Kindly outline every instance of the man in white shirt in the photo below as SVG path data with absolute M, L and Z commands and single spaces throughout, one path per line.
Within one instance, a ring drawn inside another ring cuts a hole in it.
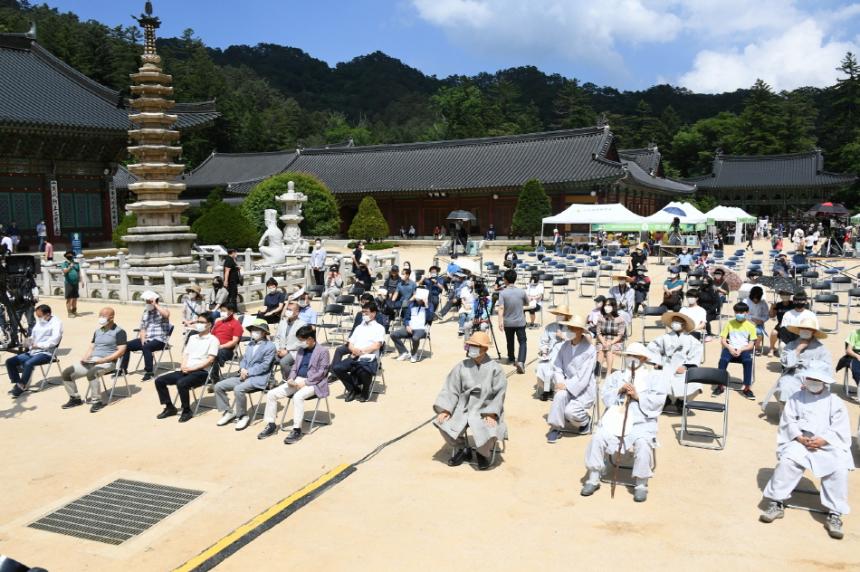
M 790 332 L 787 327 L 796 325 L 803 320 L 812 319 L 817 321 L 817 317 L 811 310 L 807 309 L 808 298 L 803 291 L 796 293 L 793 297 L 793 309 L 785 313 L 780 325 L 779 338 L 784 344 L 797 339 L 797 335 Z
M 703 336 L 706 327 L 707 317 L 707 311 L 698 304 L 699 296 L 699 292 L 695 289 L 687 290 L 685 301 L 685 305 L 679 312 L 689 317 L 693 320 L 694 328 L 691 334 L 700 341 L 704 341 Z
M 361 402 L 367 401 L 370 397 L 373 376 L 375 375 L 379 365 L 379 350 L 384 342 L 385 328 L 375 320 L 378 309 L 376 302 L 369 302 L 362 307 L 362 321 L 354 330 L 348 340 L 348 349 L 351 354 L 331 367 L 332 373 L 342 381 L 346 390 L 345 401 L 350 402 L 358 397 Z
M 190 392 L 191 388 L 203 386 L 209 374 L 209 369 L 215 361 L 219 350 L 218 338 L 211 334 L 211 329 L 214 323 L 214 317 L 212 313 L 204 313 L 198 317 L 194 327 L 198 334 L 190 337 L 183 351 L 183 356 L 180 369 L 156 378 L 155 383 L 160 402 L 165 407 L 156 419 L 163 419 L 177 414 L 178 412 L 170 397 L 168 386 L 175 385 L 181 401 L 182 412 L 178 422 L 185 423 L 193 417 L 190 405 Z
M 63 325 L 59 318 L 52 316 L 51 308 L 47 305 L 41 304 L 35 308 L 36 323 L 33 327 L 31 337 L 24 343 L 28 351 L 8 358 L 5 362 L 10 381 L 14 384 L 10 393 L 15 399 L 25 392 L 29 384 L 32 373 L 36 366 L 50 363 L 54 349 L 60 344 L 63 334 Z M 18 370 L 20 366 L 22 370 L 20 375 Z

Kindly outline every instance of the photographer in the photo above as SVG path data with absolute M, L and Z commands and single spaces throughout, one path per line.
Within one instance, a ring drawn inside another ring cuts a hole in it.
M 530 302 L 524 290 L 515 286 L 517 275 L 515 271 L 509 269 L 504 274 L 505 288 L 500 292 L 497 307 L 499 322 L 499 330 L 505 332 L 507 345 L 507 351 L 509 363 L 515 363 L 517 373 L 522 375 L 525 371 L 525 365 L 527 351 L 526 322 L 524 309 Z M 518 357 L 514 358 L 514 339 L 515 335 L 519 346 Z
M 417 286 L 420 288 L 425 288 L 429 291 L 428 306 L 434 309 L 439 308 L 441 294 L 445 288 L 446 282 L 445 278 L 439 275 L 440 270 L 439 266 L 434 265 L 429 268 L 429 273 L 425 275 L 418 281 Z

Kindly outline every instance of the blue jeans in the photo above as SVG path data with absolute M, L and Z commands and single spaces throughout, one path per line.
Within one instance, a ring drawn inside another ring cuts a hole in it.
M 469 313 L 459 313 L 458 325 L 459 331 L 463 331 L 467 321 L 473 321 L 473 314 Z
M 718 365 L 719 369 L 726 370 L 729 363 L 741 363 L 743 368 L 743 385 L 749 387 L 752 382 L 753 354 L 752 350 L 741 352 L 740 356 L 736 357 L 731 354 L 728 349 L 724 348 L 723 347 Z
M 850 361 L 850 366 L 851 370 L 852 378 L 856 384 L 860 385 L 860 361 L 852 358 Z
M 51 359 L 51 354 L 42 352 L 33 354 L 27 352 L 10 357 L 6 361 L 6 368 L 11 382 L 15 384 L 20 384 L 26 387 L 29 385 L 30 379 L 33 371 L 36 366 L 50 363 Z M 17 371 L 20 366 L 22 369 L 22 375 Z

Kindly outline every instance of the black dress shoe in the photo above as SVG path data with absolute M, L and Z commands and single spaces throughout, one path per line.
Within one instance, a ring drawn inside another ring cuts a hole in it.
M 263 431 L 258 434 L 257 438 L 260 440 L 267 438 L 277 433 L 277 427 L 275 423 L 268 423 L 263 430 Z
M 168 417 L 177 415 L 178 411 L 176 408 L 172 406 L 166 406 L 161 413 L 157 415 L 156 419 L 164 419 Z
M 144 377 L 143 375 L 142 381 L 148 381 L 154 378 L 154 374 L 150 372 L 145 372 Z
M 488 469 L 491 465 L 491 457 L 485 457 L 476 451 L 475 452 L 477 459 L 478 470 L 484 470 Z
M 97 412 L 106 407 L 106 406 L 107 405 L 100 401 L 96 401 L 91 405 L 90 412 L 93 413 Z
M 448 466 L 454 467 L 461 465 L 465 461 L 470 461 L 472 457 L 471 450 L 470 448 L 463 448 L 457 450 L 454 454 L 447 462 Z
M 356 393 L 352 391 L 347 391 L 345 395 L 344 401 L 346 402 L 350 402 L 356 399 Z
M 62 409 L 69 409 L 74 407 L 83 405 L 83 400 L 79 397 L 71 397 L 66 403 L 62 405 Z
M 193 418 L 193 414 L 191 411 L 187 411 L 183 410 L 178 420 L 180 423 L 184 423 L 188 421 Z
M 547 401 L 549 400 L 551 396 L 551 392 L 547 391 L 543 391 L 540 396 L 540 400 L 543 401 Z

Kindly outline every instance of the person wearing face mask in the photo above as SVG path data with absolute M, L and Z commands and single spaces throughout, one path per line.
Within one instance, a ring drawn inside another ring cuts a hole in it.
M 190 388 L 200 387 L 205 383 L 209 374 L 209 369 L 216 361 L 219 349 L 218 339 L 210 332 L 216 318 L 210 313 L 204 313 L 199 317 L 195 327 L 197 334 L 191 337 L 183 350 L 182 359 L 179 370 L 159 376 L 155 381 L 155 386 L 161 405 L 165 408 L 155 418 L 162 419 L 173 416 L 179 413 L 170 396 L 168 385 L 175 385 L 179 396 L 182 410 L 179 419 L 180 424 L 190 420 L 193 416 L 190 404 Z
M 720 335 L 722 350 L 718 365 L 719 369 L 726 370 L 729 363 L 741 363 L 743 367 L 743 385 L 742 394 L 746 399 L 754 400 L 755 396 L 751 389 L 753 368 L 753 355 L 754 343 L 757 337 L 757 332 L 754 324 L 746 318 L 749 308 L 744 302 L 734 304 L 735 318 L 726 323 Z M 719 396 L 727 389 L 722 385 L 714 385 L 711 396 Z
M 199 285 L 191 284 L 186 287 L 186 294 L 183 300 L 183 305 L 182 324 L 189 331 L 193 329 L 193 325 L 199 315 L 206 311 L 206 307 L 201 295 L 201 289 Z
M 238 375 L 221 380 L 214 387 L 216 407 L 223 415 L 217 422 L 217 426 L 223 426 L 234 420 L 236 421 L 235 431 L 244 430 L 250 423 L 250 418 L 247 413 L 247 394 L 265 389 L 269 380 L 275 358 L 275 346 L 269 339 L 269 326 L 266 321 L 258 318 L 246 328 L 251 338 L 247 345 L 239 366 Z M 234 404 L 230 406 L 227 395 L 228 390 L 234 393 Z
M 317 285 L 324 285 L 325 266 L 327 254 L 325 248 L 323 248 L 321 239 L 317 239 L 314 243 L 313 249 L 310 260 L 310 264 L 314 277 L 314 283 Z
M 75 254 L 71 251 L 66 251 L 64 255 L 65 261 L 60 265 L 64 278 L 64 294 L 68 317 L 72 318 L 77 316 L 77 303 L 79 296 L 80 270 L 80 265 L 75 260 Z
M 322 299 L 322 307 L 325 308 L 341 295 L 344 282 L 339 272 L 339 268 L 336 264 L 329 267 L 329 272 L 326 278 L 325 277 L 324 289 L 321 299 Z
M 211 289 L 207 290 L 206 297 L 206 301 L 209 311 L 217 311 L 227 300 L 228 296 L 228 292 L 224 285 L 223 279 L 219 276 L 213 278 Z
M 831 538 L 843 539 L 842 515 L 849 513 L 848 496 L 848 472 L 854 469 L 851 447 L 852 436 L 849 417 L 845 404 L 829 390 L 835 381 L 828 364 L 812 362 L 811 367 L 805 372 L 802 389 L 794 393 L 788 398 L 780 420 L 777 441 L 778 463 L 763 492 L 763 496 L 769 503 L 759 516 L 760 522 L 769 523 L 784 517 L 784 503 L 792 494 L 807 469 L 820 481 L 821 503 L 829 511 L 825 526 Z
M 573 312 L 565 305 L 560 305 L 548 311 L 556 318 L 545 326 L 539 342 L 538 353 L 538 363 L 536 367 L 536 375 L 541 387 L 540 400 L 545 401 L 551 398 L 553 381 L 553 364 L 560 348 L 569 337 L 567 327 L 560 324 L 571 319 Z
M 223 267 L 223 283 L 226 284 L 227 294 L 227 300 L 235 305 L 238 305 L 238 287 L 242 280 L 241 275 L 241 271 L 237 262 L 238 254 L 235 248 L 231 248 L 227 250 L 228 255 L 225 259 Z
M 316 311 L 312 307 L 310 301 L 310 295 L 302 288 L 301 288 L 290 297 L 290 301 L 294 301 L 298 306 L 298 317 L 307 324 L 312 325 L 316 325 L 318 316 Z
M 588 432 L 591 422 L 591 412 L 597 393 L 597 384 L 595 374 L 596 351 L 587 336 L 587 326 L 582 316 L 574 315 L 568 320 L 560 323 L 563 340 L 552 363 L 551 379 L 554 385 L 555 392 L 547 419 L 550 429 L 547 435 L 547 443 L 554 444 L 559 440 L 567 423 L 574 425 L 578 433 L 583 434 Z
M 586 449 L 585 462 L 588 475 L 580 494 L 584 496 L 591 496 L 600 486 L 600 478 L 605 469 L 605 458 L 607 454 L 614 455 L 621 448 L 622 454 L 632 451 L 634 458 L 632 474 L 635 480 L 634 502 L 647 501 L 648 481 L 652 476 L 653 450 L 657 443 L 658 420 L 662 412 L 670 384 L 665 371 L 653 369 L 651 365 L 659 361 L 643 344 L 634 341 L 623 353 L 627 366 L 625 370 L 615 372 L 609 376 L 601 391 L 601 396 L 605 406 L 605 411 Z M 623 433 L 624 441 L 619 443 Z M 625 426 L 625 408 L 627 409 Z
M 701 384 L 685 384 L 687 369 L 701 365 L 703 358 L 703 345 L 691 335 L 696 323 L 688 316 L 679 312 L 667 312 L 662 315 L 661 321 L 670 331 L 647 344 L 647 348 L 657 359 L 656 363 L 669 377 L 670 384 L 667 403 L 673 404 L 678 414 L 682 414 L 683 400 L 685 395 L 692 397 L 702 390 Z
M 779 356 L 778 344 L 779 340 L 779 333 L 781 329 L 784 316 L 794 307 L 792 300 L 792 295 L 790 291 L 784 290 L 778 290 L 779 301 L 771 305 L 769 312 L 769 317 L 776 320 L 776 324 L 773 328 L 770 335 L 770 345 L 773 350 L 774 356 Z
M 345 389 L 345 402 L 351 402 L 357 398 L 363 403 L 370 398 L 372 379 L 379 367 L 379 351 L 384 342 L 385 330 L 375 319 L 378 309 L 376 302 L 369 302 L 362 307 L 362 322 L 353 331 L 348 340 L 349 356 L 334 364 L 331 369 L 332 373 L 343 382 Z
M 305 400 L 314 397 L 322 399 L 329 396 L 329 389 L 327 372 L 330 364 L 328 349 L 317 343 L 315 329 L 310 326 L 304 326 L 297 333 L 300 345 L 295 362 L 285 379 L 285 383 L 267 393 L 264 417 L 266 425 L 257 438 L 261 440 L 269 437 L 277 433 L 276 417 L 278 408 L 278 401 L 292 396 L 293 410 L 293 422 L 291 431 L 284 441 L 285 444 L 294 444 L 302 438 Z
M 603 315 L 598 319 L 596 341 L 597 359 L 604 369 L 606 375 L 612 372 L 612 368 L 615 352 L 621 351 L 626 334 L 627 322 L 618 312 L 618 303 L 613 297 L 604 302 Z
M 113 371 L 116 361 L 125 353 L 127 346 L 127 336 L 125 331 L 114 322 L 115 311 L 108 306 L 99 310 L 98 327 L 93 334 L 90 344 L 79 362 L 64 369 L 61 375 L 65 389 L 69 395 L 69 400 L 61 408 L 66 409 L 82 405 L 83 401 L 78 391 L 75 380 L 82 377 L 86 377 L 90 384 L 90 394 L 93 401 L 91 411 L 96 412 L 105 406 L 100 399 L 101 389 L 99 374 Z
M 485 470 L 490 467 L 493 451 L 498 440 L 507 438 L 504 408 L 507 385 L 507 379 L 500 365 L 487 355 L 490 345 L 489 335 L 485 332 L 475 332 L 466 340 L 467 357 L 456 365 L 448 375 L 443 386 L 432 407 L 437 416 L 433 423 L 439 430 L 446 443 L 453 448 L 453 453 L 447 464 L 452 467 L 461 465 L 465 461 L 471 461 L 473 452 L 477 455 L 478 470 Z M 475 441 L 475 450 L 469 448 L 466 436 L 467 429 Z
M 285 308 L 282 316 L 277 328 L 274 341 L 277 347 L 277 357 L 283 376 L 286 377 L 291 369 L 301 344 L 297 337 L 297 332 L 303 327 L 308 325 L 299 315 L 299 305 L 295 302 L 289 302 Z
M 415 281 L 411 279 L 411 268 L 404 268 L 401 278 L 392 297 L 392 302 L 397 312 L 403 317 L 414 295 L 417 288 Z
M 428 306 L 437 309 L 440 307 L 441 294 L 445 288 L 446 282 L 445 278 L 439 275 L 440 268 L 434 265 L 430 267 L 427 274 L 425 274 L 417 284 L 418 287 L 425 288 L 429 291 Z
M 599 295 L 594 298 L 594 306 L 587 316 L 586 320 L 589 332 L 592 336 L 596 336 L 597 332 L 597 325 L 603 315 L 603 309 L 606 301 L 606 297 L 602 295 Z
M 817 320 L 817 316 L 812 311 L 808 309 L 808 299 L 804 291 L 800 291 L 794 295 L 792 300 L 793 304 L 793 308 L 784 314 L 780 330 L 778 336 L 780 341 L 786 344 L 798 338 L 797 335 L 791 332 L 789 327 L 797 324 L 802 321 L 810 319 Z
M 779 277 L 787 277 L 791 276 L 791 267 L 786 254 L 781 252 L 777 257 L 773 264 L 773 275 Z
M 702 285 L 699 291 L 699 299 L 698 304 L 706 311 L 706 317 L 705 330 L 708 335 L 712 335 L 711 322 L 719 319 L 719 315 L 721 304 L 719 294 L 713 285 L 713 280 L 710 276 L 706 275 L 702 278 Z
M 694 323 L 694 327 L 691 335 L 699 341 L 703 341 L 703 333 L 706 327 L 707 319 L 707 311 L 699 305 L 699 292 L 696 288 L 686 291 L 685 300 L 685 306 L 679 311 L 683 314 L 689 317 Z
M 148 381 L 154 377 L 154 352 L 162 350 L 167 342 L 169 337 L 170 326 L 169 321 L 170 313 L 167 308 L 159 304 L 159 297 L 154 291 L 144 291 L 141 297 L 145 304 L 139 327 L 138 337 L 128 342 L 127 350 L 123 355 L 120 368 L 123 374 L 127 373 L 131 354 L 138 351 L 142 352 L 144 363 L 144 372 L 143 381 Z
M 343 359 L 351 354 L 348 342 L 337 346 L 332 356 L 328 380 L 330 384 L 337 381 L 337 377 L 331 370 L 335 364 L 339 363 Z M 361 308 L 372 301 L 379 306 L 379 302 L 375 300 L 371 293 L 365 292 L 360 296 L 359 301 Z M 389 325 L 385 315 L 381 312 L 377 312 L 375 316 L 375 321 L 381 325 L 387 334 Z M 363 312 L 356 313 L 352 327 L 350 331 L 351 336 L 357 327 L 363 323 Z
M 354 249 L 352 253 L 352 273 L 356 275 L 361 265 L 361 260 L 363 256 L 363 252 L 365 247 L 365 241 L 362 240 L 357 242 Z
M 42 304 L 36 307 L 34 312 L 36 320 L 29 337 L 25 342 L 26 351 L 8 358 L 5 363 L 9 379 L 13 386 L 10 392 L 13 398 L 17 398 L 25 392 L 29 385 L 32 372 L 36 366 L 50 363 L 54 349 L 60 345 L 63 335 L 63 325 L 59 318 L 53 317 L 50 306 Z M 19 374 L 19 366 L 23 371 Z
M 405 311 L 403 319 L 403 327 L 391 332 L 391 339 L 399 355 L 398 360 L 403 361 L 408 360 L 412 363 L 418 362 L 418 349 L 420 341 L 426 336 L 432 321 L 433 314 L 431 309 L 426 306 L 428 290 L 422 289 Z M 404 344 L 403 339 L 411 339 L 411 353 Z
M 780 358 L 782 373 L 761 404 L 763 410 L 772 396 L 776 395 L 780 402 L 784 402 L 800 389 L 804 376 L 813 364 L 826 364 L 827 368 L 832 368 L 832 360 L 830 352 L 821 341 L 827 338 L 827 334 L 821 330 L 817 320 L 813 318 L 806 318 L 795 324 L 788 327 L 789 331 L 796 335 L 796 339 L 786 344 Z
M 677 267 L 670 267 L 668 271 L 668 276 L 663 285 L 663 298 L 662 305 L 669 310 L 676 312 L 680 310 L 685 281 L 680 278 L 680 269 Z
M 628 277 L 623 274 L 612 276 L 616 286 L 611 287 L 608 294 L 608 298 L 614 298 L 617 303 L 617 309 L 622 313 L 629 324 L 632 319 L 632 314 L 634 310 L 635 302 L 635 291 L 629 285 Z
M 755 325 L 757 333 L 755 344 L 755 349 L 756 355 L 767 354 L 767 348 L 763 348 L 763 342 L 767 333 L 764 326 L 769 318 L 769 308 L 767 302 L 763 300 L 764 293 L 760 286 L 754 286 L 749 292 L 749 297 L 743 301 L 750 308 L 748 319 Z
M 505 333 L 507 350 L 508 363 L 514 363 L 518 374 L 524 374 L 527 351 L 526 323 L 524 309 L 529 302 L 525 291 L 515 286 L 517 275 L 514 270 L 506 270 L 503 276 L 505 287 L 499 294 L 496 306 L 498 317 L 498 328 Z M 518 354 L 514 356 L 514 341 L 515 337 L 518 344 Z
M 269 278 L 266 282 L 267 293 L 264 299 L 264 308 L 257 313 L 257 318 L 265 320 L 268 324 L 276 324 L 280 320 L 281 314 L 284 308 L 286 299 L 286 295 L 283 290 L 279 289 L 277 280 L 273 278 Z
M 243 334 L 243 330 L 242 325 L 239 320 L 235 318 L 236 310 L 235 305 L 229 302 L 225 302 L 220 308 L 220 317 L 216 319 L 213 327 L 211 333 L 217 340 L 219 344 L 218 354 L 215 362 L 212 367 L 212 379 L 216 380 L 220 378 L 220 369 L 228 360 L 232 359 L 235 351 Z
M 537 314 L 541 309 L 541 305 L 544 295 L 544 286 L 540 279 L 540 275 L 534 274 L 530 278 L 529 283 L 526 288 L 526 294 L 529 302 L 525 309 L 529 316 L 529 320 L 528 327 L 533 328 L 537 327 L 536 318 Z
M 458 336 L 464 335 L 467 322 L 472 322 L 474 318 L 475 295 L 474 294 L 473 283 L 471 279 L 466 279 L 462 281 L 456 296 L 458 306 Z
M 845 354 L 839 361 L 837 368 L 837 372 L 844 367 L 848 367 L 853 380 L 858 387 L 860 387 L 860 329 L 857 329 L 846 338 L 844 343 L 845 347 Z M 860 401 L 860 391 L 856 392 L 852 398 L 849 390 L 846 396 L 851 398 L 856 401 Z

